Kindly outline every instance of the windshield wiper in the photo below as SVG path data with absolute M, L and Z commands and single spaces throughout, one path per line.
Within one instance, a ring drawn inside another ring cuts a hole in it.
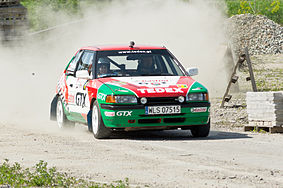
M 175 76 L 173 74 L 167 73 L 149 73 L 145 74 L 141 74 L 141 76 Z
M 128 75 L 118 74 L 104 74 L 106 75 L 101 75 L 97 78 L 113 77 L 119 77 L 126 76 Z

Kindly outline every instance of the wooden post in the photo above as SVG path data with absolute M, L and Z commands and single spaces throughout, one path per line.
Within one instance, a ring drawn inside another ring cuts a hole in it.
M 226 89 L 226 91 L 223 97 L 222 102 L 220 107 L 222 108 L 224 107 L 225 99 L 228 94 L 229 91 L 232 84 L 232 82 L 233 78 L 236 73 L 237 69 L 241 63 L 245 61 L 245 56 L 241 55 L 239 58 L 239 59 L 236 64 L 233 70 L 233 74 L 232 72 L 228 85 Z

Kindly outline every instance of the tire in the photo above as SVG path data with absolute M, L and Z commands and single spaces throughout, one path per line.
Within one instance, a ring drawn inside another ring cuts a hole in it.
M 210 122 L 209 120 L 208 124 L 195 126 L 191 128 L 191 132 L 193 136 L 194 137 L 207 137 L 209 135 L 210 129 Z
M 61 99 L 62 98 L 58 97 L 56 108 L 56 114 L 57 124 L 60 129 L 74 127 L 75 125 L 75 123 L 68 120 L 64 112 L 63 104 Z
M 111 134 L 111 130 L 106 127 L 105 126 L 103 121 L 102 118 L 99 106 L 96 100 L 93 105 L 92 112 L 92 131 L 95 138 L 98 139 L 108 138 Z

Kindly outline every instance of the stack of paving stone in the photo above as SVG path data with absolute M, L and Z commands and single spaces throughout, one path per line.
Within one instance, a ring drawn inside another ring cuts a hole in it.
M 266 127 L 283 127 L 283 91 L 278 91 L 280 92 L 247 92 L 246 100 L 247 104 L 247 109 L 249 124 L 249 126 Z

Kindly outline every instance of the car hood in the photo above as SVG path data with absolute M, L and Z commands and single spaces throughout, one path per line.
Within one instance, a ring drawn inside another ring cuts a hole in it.
M 138 97 L 165 97 L 186 96 L 190 92 L 207 92 L 206 88 L 205 88 L 200 84 L 194 80 L 190 77 L 184 76 L 152 76 L 148 77 L 112 77 L 99 79 L 101 82 L 111 88 L 111 89 L 115 95 L 129 95 L 134 94 Z

